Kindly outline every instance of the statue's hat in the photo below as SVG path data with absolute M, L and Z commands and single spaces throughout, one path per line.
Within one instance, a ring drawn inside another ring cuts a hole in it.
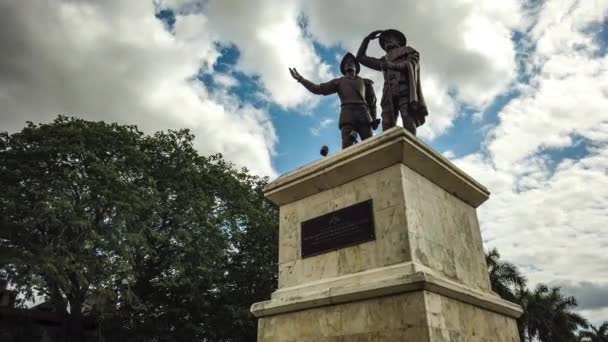
M 340 64 L 340 70 L 343 75 L 345 75 L 346 74 L 345 65 L 348 60 L 348 59 L 352 59 L 355 63 L 356 71 L 355 69 L 355 74 L 358 74 L 360 71 L 360 64 L 356 58 L 352 53 L 348 52 L 344 55 L 344 56 Z
M 397 30 L 393 29 L 387 29 L 382 32 L 379 37 L 379 43 L 382 49 L 386 51 L 386 50 L 385 46 L 387 42 L 387 38 L 392 35 L 392 36 L 396 37 L 399 41 L 400 46 L 402 46 L 406 45 L 407 41 L 405 35 L 401 32 Z

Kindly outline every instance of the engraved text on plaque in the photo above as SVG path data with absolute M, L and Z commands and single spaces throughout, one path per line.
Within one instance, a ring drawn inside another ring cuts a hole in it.
M 302 258 L 313 256 L 375 239 L 373 211 L 372 199 L 302 222 L 301 229 L 301 242 Z

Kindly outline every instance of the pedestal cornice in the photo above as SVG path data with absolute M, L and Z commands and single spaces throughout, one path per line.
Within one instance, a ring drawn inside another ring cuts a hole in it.
M 489 198 L 489 191 L 483 186 L 465 173 L 440 154 L 401 127 L 395 127 L 362 143 L 354 145 L 330 156 L 304 166 L 281 176 L 269 184 L 264 190 L 265 196 L 278 205 L 284 205 L 341 185 L 366 175 L 398 163 L 405 165 L 461 200 L 476 208 Z
M 425 266 L 409 262 L 330 279 L 326 279 L 316 282 L 279 290 L 274 293 L 271 300 L 253 304 L 250 311 L 257 317 L 261 317 L 309 309 L 319 307 L 414 291 L 427 291 L 439 294 L 478 307 L 514 318 L 519 318 L 523 312 L 520 306 L 502 299 L 495 295 L 480 291 L 449 280 Z

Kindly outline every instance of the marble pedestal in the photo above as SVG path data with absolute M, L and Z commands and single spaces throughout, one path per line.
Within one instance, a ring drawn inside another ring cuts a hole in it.
M 280 206 L 279 284 L 270 300 L 253 304 L 250 311 L 258 318 L 258 342 L 348 341 L 519 341 L 516 322 L 522 311 L 519 306 L 501 299 L 491 291 L 477 216 L 476 208 L 488 199 L 489 193 L 484 187 L 401 127 L 396 127 L 364 142 L 279 177 L 266 187 L 265 196 Z M 371 199 L 375 224 L 375 240 L 305 258 L 301 256 L 301 222 Z

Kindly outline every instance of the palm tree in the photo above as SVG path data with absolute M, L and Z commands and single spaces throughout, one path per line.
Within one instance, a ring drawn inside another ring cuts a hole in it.
M 500 255 L 496 249 L 492 249 L 486 255 L 486 259 L 492 290 L 502 298 L 516 303 L 522 306 L 523 314 L 518 320 L 518 328 L 521 341 L 562 342 L 576 341 L 576 330 L 587 327 L 587 320 L 572 311 L 578 304 L 573 297 L 566 297 L 562 295 L 559 287 L 549 287 L 544 284 L 538 284 L 534 290 L 530 291 L 526 286 L 526 279 L 515 265 L 500 259 Z M 603 334 L 608 330 L 608 322 L 605 328 L 603 324 L 598 331 L 604 327 Z
M 583 338 L 586 338 L 586 341 L 595 342 L 608 342 L 608 322 L 603 322 L 599 327 L 599 328 L 592 325 L 589 326 L 590 330 L 583 331 L 579 333 L 579 341 L 583 341 Z
M 520 333 L 522 340 L 533 341 L 536 339 L 543 342 L 564 341 L 576 341 L 576 336 L 575 332 L 580 328 L 587 327 L 587 321 L 582 317 L 571 310 L 577 306 L 576 300 L 572 297 L 564 297 L 561 293 L 559 287 L 549 287 L 544 284 L 538 284 L 532 292 L 524 288 L 519 289 L 516 294 L 517 299 L 524 310 L 524 314 L 520 319 Z
M 526 279 L 515 265 L 506 261 L 500 260 L 500 255 L 495 247 L 486 254 L 486 259 L 492 290 L 498 294 L 502 298 L 512 302 L 516 302 L 515 289 L 520 288 L 524 288 L 526 284 Z

